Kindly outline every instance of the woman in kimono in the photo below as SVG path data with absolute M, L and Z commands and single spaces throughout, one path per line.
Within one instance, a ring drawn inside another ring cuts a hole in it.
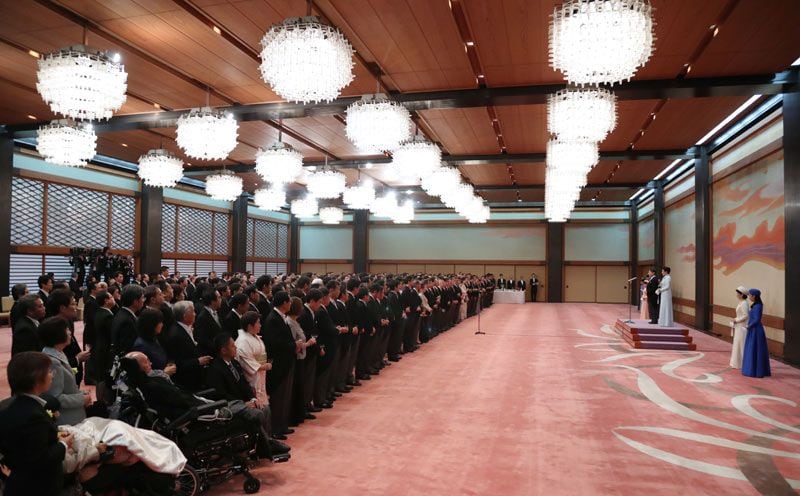
M 261 324 L 258 312 L 246 312 L 241 319 L 242 329 L 238 329 L 238 336 L 235 342 L 237 349 L 237 359 L 241 365 L 248 383 L 254 390 L 257 405 L 262 408 L 268 404 L 268 398 L 266 388 L 266 372 L 271 369 L 271 363 L 267 363 L 267 357 L 264 343 L 260 336 Z
M 660 303 L 658 325 L 664 327 L 670 327 L 674 325 L 673 317 L 673 313 L 670 268 L 665 266 L 662 270 L 662 278 L 660 282 L 659 289 L 655 291 L 660 297 Z
M 762 323 L 763 307 L 760 290 L 756 289 L 749 289 L 750 307 L 747 325 L 747 334 L 744 347 L 742 366 L 742 373 L 744 376 L 760 378 L 771 375 L 768 350 L 764 327 Z
M 747 334 L 747 324 L 750 308 L 748 300 L 748 290 L 742 286 L 736 288 L 736 296 L 739 302 L 736 308 L 736 314 L 735 319 L 731 322 L 733 343 L 730 361 L 730 367 L 740 369 L 742 365 L 742 359 L 744 350 L 745 338 Z

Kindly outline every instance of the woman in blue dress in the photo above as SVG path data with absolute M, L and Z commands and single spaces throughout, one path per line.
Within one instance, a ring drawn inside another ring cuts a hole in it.
M 747 334 L 744 349 L 741 373 L 745 376 L 760 378 L 771 375 L 770 370 L 769 355 L 764 327 L 762 323 L 763 307 L 760 290 L 756 289 L 750 289 L 749 293 L 750 305 L 749 316 L 747 324 Z

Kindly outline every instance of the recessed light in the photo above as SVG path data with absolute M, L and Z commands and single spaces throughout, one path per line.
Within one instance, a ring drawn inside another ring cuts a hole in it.
M 220 35 L 221 33 L 221 32 L 220 28 L 216 26 L 212 26 L 212 30 L 217 34 Z
M 474 41 L 468 41 L 467 40 L 466 45 L 471 47 L 474 46 Z
M 32 120 L 37 120 L 36 116 L 32 115 L 27 115 L 28 118 Z
M 114 52 L 111 56 L 112 61 L 116 63 L 120 62 L 121 58 L 121 57 L 120 53 L 116 52 Z
M 126 147 L 128 147 L 128 144 L 124 143 L 121 143 L 121 146 Z
M 161 109 L 161 108 L 160 104 L 156 103 L 153 103 L 153 106 L 157 109 Z
M 480 79 L 483 79 L 484 77 L 484 75 L 483 74 L 479 74 L 477 77 Z
M 406 189 L 406 194 L 412 194 L 413 192 L 412 190 L 408 189 L 407 191 Z
M 371 169 L 373 166 L 373 164 L 369 162 L 364 165 L 365 170 L 366 169 Z
M 29 55 L 30 55 L 35 58 L 39 58 L 40 56 L 39 52 L 38 52 L 34 50 L 30 50 L 28 51 Z

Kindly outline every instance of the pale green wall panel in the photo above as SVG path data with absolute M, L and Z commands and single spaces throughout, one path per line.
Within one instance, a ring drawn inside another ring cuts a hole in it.
M 74 167 L 70 167 L 51 164 L 41 159 L 23 154 L 18 153 L 14 155 L 14 167 L 21 169 L 49 175 L 59 178 L 59 177 L 87 183 L 87 186 L 105 186 L 134 191 L 139 191 L 139 182 L 134 179 L 112 174 L 105 173 L 87 168 Z
M 629 261 L 629 245 L 630 231 L 629 224 L 605 224 L 580 226 L 567 224 L 565 228 L 565 260 L 570 261 Z
M 353 232 L 351 226 L 316 226 L 304 225 L 299 227 L 299 258 L 307 260 L 326 260 L 353 259 Z

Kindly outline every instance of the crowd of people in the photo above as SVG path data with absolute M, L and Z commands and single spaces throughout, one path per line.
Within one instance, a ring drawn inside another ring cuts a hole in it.
M 193 406 L 215 400 L 227 400 L 235 414 L 256 426 L 271 453 L 289 451 L 284 442 L 299 424 L 315 419 L 317 413 L 333 407 L 338 398 L 379 375 L 384 368 L 491 304 L 496 282 L 493 276 L 454 275 L 312 274 L 255 277 L 247 273 L 209 273 L 207 277 L 173 274 L 164 266 L 158 274 L 140 275 L 124 286 L 121 274 L 114 274 L 106 281 L 88 280 L 83 288 L 75 280 L 55 282 L 51 273 L 38 278 L 38 291 L 29 293 L 23 284 L 11 289 L 15 300 L 11 314 L 12 336 L 12 365 L 49 363 L 48 378 L 37 376 L 12 385 L 12 403 L 24 403 L 26 397 L 39 398 L 25 408 L 44 411 L 44 397 L 53 398 L 59 412 L 52 422 L 60 426 L 75 425 L 92 416 L 106 417 L 118 399 L 117 371 L 122 361 L 135 364 L 138 383 L 150 407 L 166 418 L 174 419 Z M 12 488 L 36 487 L 35 475 L 19 468 L 31 451 L 21 452 L 12 444 L 3 442 L 0 449 L 10 473 L 6 494 L 22 494 Z M 63 449 L 56 447 L 55 426 L 41 430 L 40 452 L 54 468 Z M 78 319 L 78 298 L 83 298 L 83 343 L 76 338 L 75 324 Z M 94 395 L 80 388 L 82 384 L 94 385 Z

